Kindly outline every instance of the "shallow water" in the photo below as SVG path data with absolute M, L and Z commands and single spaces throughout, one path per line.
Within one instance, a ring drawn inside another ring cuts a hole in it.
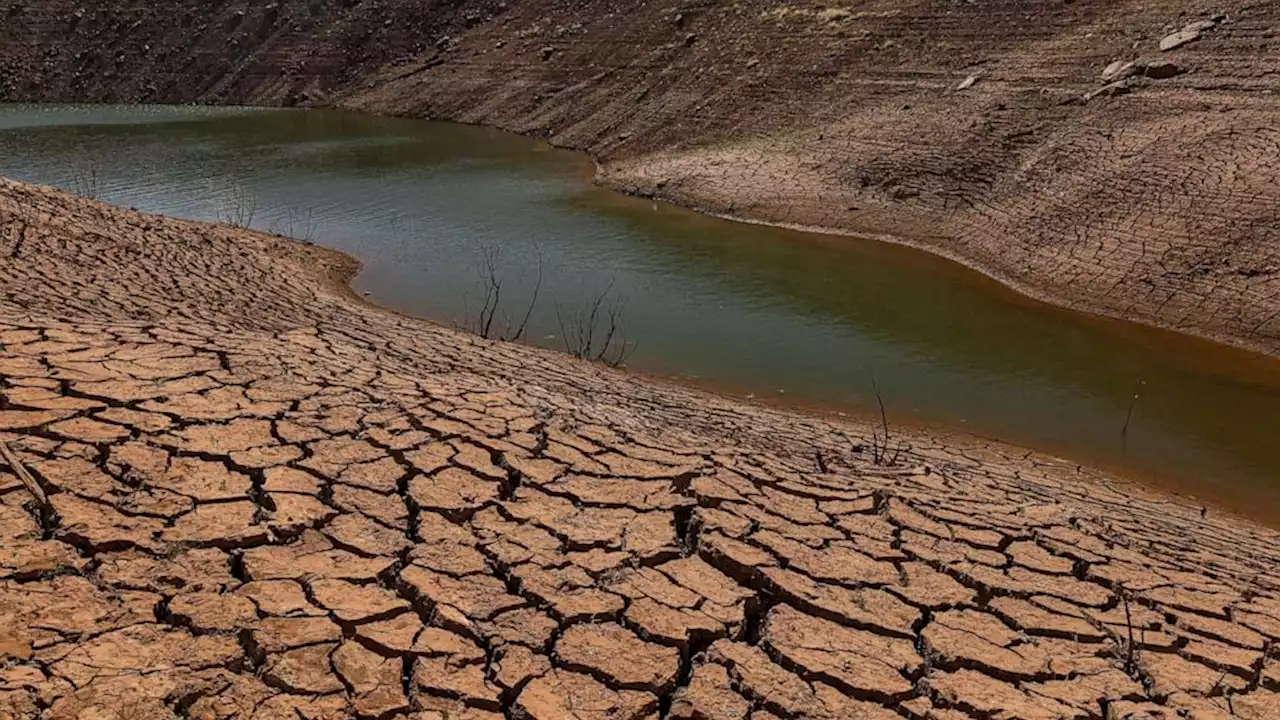
M 482 304 L 480 267 L 485 248 L 499 248 L 496 265 L 504 281 L 497 327 L 519 324 L 543 269 L 528 340 L 557 348 L 562 325 L 608 288 L 605 306 L 621 308 L 632 367 L 751 394 L 863 411 L 874 408 L 873 378 L 893 418 L 961 429 L 1127 470 L 1266 519 L 1280 519 L 1280 362 L 1161 331 L 1072 313 L 1031 301 L 954 264 L 914 250 L 858 239 L 818 235 L 723 221 L 593 187 L 590 161 L 529 139 L 480 128 L 334 112 L 157 107 L 0 106 L 0 174 L 57 186 L 148 211 L 205 220 L 253 213 L 253 226 L 299 236 L 352 253 L 365 263 L 355 287 L 393 309 L 462 325 Z

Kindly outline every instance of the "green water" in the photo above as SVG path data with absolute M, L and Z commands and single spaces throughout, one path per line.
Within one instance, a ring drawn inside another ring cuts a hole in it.
M 300 235 L 356 255 L 365 265 L 355 287 L 388 307 L 448 323 L 465 323 L 481 304 L 479 265 L 485 247 L 500 248 L 496 265 L 504 280 L 502 310 L 517 324 L 543 268 L 528 341 L 555 347 L 561 343 L 560 322 L 604 291 L 622 309 L 632 368 L 689 379 L 738 392 L 861 411 L 872 407 L 871 381 L 874 377 L 894 419 L 956 428 L 1123 469 L 1263 517 L 1280 517 L 1280 362 L 1130 324 L 1082 316 L 1030 301 L 947 261 L 897 246 L 720 221 L 593 187 L 590 161 L 525 138 L 479 128 L 333 112 L 154 107 L 0 106 L 0 174 L 97 194 L 102 200 L 176 216 L 215 220 L 253 198 L 253 226 Z

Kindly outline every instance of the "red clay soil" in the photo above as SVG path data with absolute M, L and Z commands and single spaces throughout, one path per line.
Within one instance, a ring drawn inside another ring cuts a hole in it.
M 0 705 L 0 719 L 401 718 L 416 720 L 640 720 L 1115 718 L 1280 718 L 1280 533 L 1144 491 L 1085 468 L 1002 445 L 910 435 L 896 464 L 876 463 L 870 428 L 751 405 L 633 376 L 535 348 L 492 342 L 362 304 L 341 283 L 354 264 L 336 253 L 261 234 L 140 214 L 0 179 Z
M 1280 352 L 1280 54 L 1280 4 L 1267 0 L 870 0 L 844 3 L 801 0 L 453 0 L 283 0 L 271 3 L 131 0 L 0 0 L 0 100 L 245 103 L 332 106 L 495 125 L 591 152 L 601 163 L 600 180 L 620 189 L 668 199 L 710 212 L 885 237 L 942 253 L 1052 302 Z

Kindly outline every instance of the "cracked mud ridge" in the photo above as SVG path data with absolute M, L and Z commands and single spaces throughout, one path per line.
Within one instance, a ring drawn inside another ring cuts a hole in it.
M 1001 445 L 916 434 L 893 468 L 873 463 L 869 427 L 759 407 L 609 370 L 541 350 L 483 340 L 363 305 L 343 288 L 354 264 L 333 252 L 230 228 L 151 217 L 8 181 L 0 185 L 0 718 L 345 718 L 488 719 L 1059 718 L 1280 718 L 1280 535 L 1061 461 Z

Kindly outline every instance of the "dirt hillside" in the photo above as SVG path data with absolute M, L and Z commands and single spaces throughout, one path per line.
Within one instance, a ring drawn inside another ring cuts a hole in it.
M 613 186 L 724 214 L 885 236 L 917 244 L 984 270 L 1027 292 L 1057 302 L 1280 352 L 1280 4 L 1268 1 L 1078 0 L 871 0 L 843 3 L 767 0 L 555 0 L 422 2 L 403 0 L 283 0 L 273 3 L 116 0 L 0 0 L 0 100 L 205 102 L 338 105 L 380 112 L 480 122 L 532 134 L 593 153 L 602 163 L 600 178 Z

